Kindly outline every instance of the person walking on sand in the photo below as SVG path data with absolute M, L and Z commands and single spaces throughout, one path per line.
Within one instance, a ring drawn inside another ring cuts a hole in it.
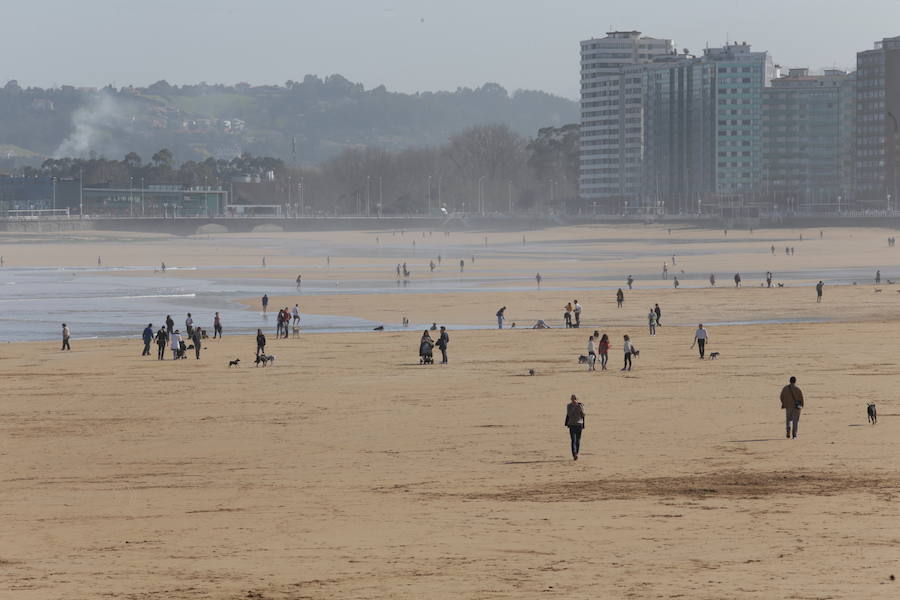
M 774 243 L 771 247 L 771 253 L 774 257 L 775 253 L 775 248 Z
M 297 290 L 299 290 L 301 288 L 302 280 L 302 274 L 298 274 L 298 275 L 295 281 Z
M 440 334 L 436 343 L 436 345 L 440 350 L 442 355 L 442 359 L 441 364 L 448 364 L 448 355 L 447 353 L 449 341 L 449 336 L 446 330 L 446 327 L 442 325 L 440 328 Z
M 610 346 L 609 340 L 607 334 L 603 334 L 598 344 L 597 349 L 600 357 L 601 363 L 601 370 L 607 370 L 608 354 Z
M 804 398 L 802 392 L 796 385 L 796 377 L 791 376 L 789 380 L 789 384 L 783 387 L 780 396 L 781 405 L 785 412 L 786 438 L 791 438 L 796 439 L 798 434 L 798 425 L 802 409 L 804 406 Z
M 821 303 L 822 299 L 824 283 L 820 280 L 816 285 L 815 287 L 817 296 L 817 303 Z
M 711 287 L 716 287 L 716 279 L 714 274 L 711 274 L 709 278 L 709 280 Z
M 542 277 L 540 273 L 537 273 L 535 277 L 537 284 L 538 289 L 540 289 L 542 280 Z
M 626 282 L 628 286 L 629 290 L 632 290 L 632 287 L 634 280 L 631 274 L 629 274 L 627 278 Z
M 215 312 L 213 324 L 214 326 L 214 334 L 213 339 L 222 338 L 222 326 L 221 317 L 219 312 Z
M 505 319 L 505 314 L 506 306 L 503 306 L 498 310 L 496 314 L 498 325 L 498 329 L 503 329 L 503 323 Z
M 735 287 L 737 288 L 741 287 L 741 285 L 742 279 L 740 273 L 736 273 L 734 276 Z
M 153 340 L 154 334 L 153 335 L 152 322 L 142 331 L 142 339 L 144 343 L 143 350 L 141 356 L 150 356 L 150 346 Z
M 199 360 L 202 344 L 202 327 L 195 327 L 190 337 L 190 338 L 194 346 L 195 354 L 195 359 Z
M 700 323 L 695 333 L 694 342 L 691 347 L 692 349 L 695 343 L 698 346 L 699 354 L 701 360 L 705 358 L 705 350 L 706 344 L 709 339 L 708 331 L 704 328 L 702 323 Z
M 577 461 L 580 451 L 580 443 L 585 424 L 585 411 L 582 403 L 578 402 L 576 395 L 572 393 L 570 402 L 567 406 L 566 415 L 564 426 L 568 428 L 570 433 L 571 449 L 573 460 Z
M 665 281 L 668 277 L 668 263 L 664 262 L 662 270 L 662 277 Z
M 459 270 L 461 274 L 464 270 L 464 259 L 460 259 L 459 264 Z
M 158 348 L 157 360 L 164 360 L 165 351 L 169 336 L 169 334 L 166 328 L 160 327 L 156 335 L 156 341 Z
M 162 273 L 165 273 L 167 268 L 165 262 L 162 262 L 161 265 L 161 269 Z
M 70 342 L 70 330 L 67 325 L 68 324 L 62 323 L 62 346 L 61 350 L 66 351 L 71 351 Z
M 262 263 L 261 263 L 263 268 L 267 267 L 266 266 L 266 258 L 264 255 L 262 258 Z
M 258 329 L 256 339 L 257 344 L 256 355 L 265 354 L 266 338 L 264 334 L 262 333 L 261 329 Z
M 176 329 L 169 337 L 170 339 L 170 348 L 173 354 L 173 360 L 180 358 L 181 348 L 181 338 L 180 331 Z
M 588 340 L 587 346 L 588 360 L 588 371 L 596 371 L 596 348 L 595 339 L 593 335 L 591 335 Z
M 875 284 L 878 285 L 880 284 L 881 280 L 881 278 L 880 269 L 878 270 L 876 270 L 875 279 Z
M 632 355 L 636 353 L 636 350 L 633 345 L 628 335 L 624 335 L 623 338 L 624 365 L 621 371 L 631 371 L 632 365 Z
M 581 319 L 582 307 L 576 298 L 574 301 L 574 306 L 573 311 L 575 319 L 574 327 L 580 328 L 580 321 Z
M 771 271 L 767 271 L 766 274 L 766 282 L 767 288 L 771 288 L 772 286 L 773 273 Z
M 677 289 L 678 289 L 680 284 L 677 276 L 675 276 L 673 282 L 674 288 Z
M 263 311 L 264 313 L 267 312 L 267 308 L 269 303 L 269 299 L 267 294 L 264 294 L 264 295 L 261 300 Z
M 656 324 L 657 324 L 655 311 L 651 308 L 648 314 L 648 318 L 649 334 L 651 336 L 656 336 Z
M 656 303 L 653 309 L 656 315 L 656 323 L 657 327 L 661 327 L 661 310 L 658 303 Z
M 619 287 L 616 294 L 617 308 L 623 308 L 624 300 L 624 294 L 623 290 Z

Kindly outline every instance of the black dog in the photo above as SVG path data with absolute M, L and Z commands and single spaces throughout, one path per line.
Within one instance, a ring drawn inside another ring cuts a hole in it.
M 585 355 L 580 355 L 578 358 L 578 363 L 581 364 L 587 364 L 589 361 L 589 357 Z
M 867 410 L 868 422 L 874 425 L 877 423 L 877 412 L 875 403 L 869 403 L 867 406 Z
M 275 360 L 275 355 L 267 355 L 261 354 L 256 357 L 255 361 L 257 368 L 261 363 L 263 367 L 266 367 L 270 364 L 274 364 Z
M 240 362 L 240 359 L 230 360 L 228 366 L 229 368 L 233 366 L 238 367 Z

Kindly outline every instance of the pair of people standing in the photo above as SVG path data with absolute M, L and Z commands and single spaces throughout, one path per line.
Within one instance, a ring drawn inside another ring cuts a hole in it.
M 596 370 L 596 363 L 597 357 L 599 354 L 601 366 L 601 370 L 607 370 L 608 354 L 610 345 L 607 333 L 600 336 L 599 331 L 595 331 L 589 338 L 587 347 L 588 357 L 588 368 L 591 372 Z
M 580 327 L 580 323 L 582 308 L 577 299 L 574 301 L 574 305 L 571 301 L 565 306 L 564 319 L 566 328 L 576 328 Z M 574 316 L 574 323 L 573 320 L 573 314 Z

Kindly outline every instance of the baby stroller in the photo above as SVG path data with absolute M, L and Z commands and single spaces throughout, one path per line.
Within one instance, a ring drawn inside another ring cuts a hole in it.
M 424 365 L 427 364 L 434 364 L 433 356 L 433 352 L 434 342 L 430 340 L 423 339 L 420 344 L 419 354 L 420 356 L 420 364 Z
M 187 349 L 186 343 L 182 339 L 179 343 L 179 349 L 177 355 L 177 359 L 186 359 L 187 357 L 186 353 Z

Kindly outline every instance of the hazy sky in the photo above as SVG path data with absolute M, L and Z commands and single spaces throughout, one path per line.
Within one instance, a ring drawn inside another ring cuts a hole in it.
M 3 32 L 0 36 L 0 83 L 15 78 L 23 85 L 146 85 L 163 78 L 172 83 L 280 83 L 309 74 L 340 74 L 369 88 L 384 84 L 388 89 L 408 92 L 447 89 L 496 82 L 510 89 L 539 89 L 574 98 L 579 94 L 578 41 L 601 36 L 610 28 L 639 30 L 649 35 L 674 39 L 679 47 L 699 51 L 704 45 L 720 45 L 727 39 L 752 42 L 754 49 L 770 51 L 782 66 L 853 67 L 857 50 L 871 48 L 875 40 L 900 34 L 900 0 L 718 0 L 648 0 L 627 2 L 606 0 L 44 0 L 35 2 L 14 0 L 3 7 Z

